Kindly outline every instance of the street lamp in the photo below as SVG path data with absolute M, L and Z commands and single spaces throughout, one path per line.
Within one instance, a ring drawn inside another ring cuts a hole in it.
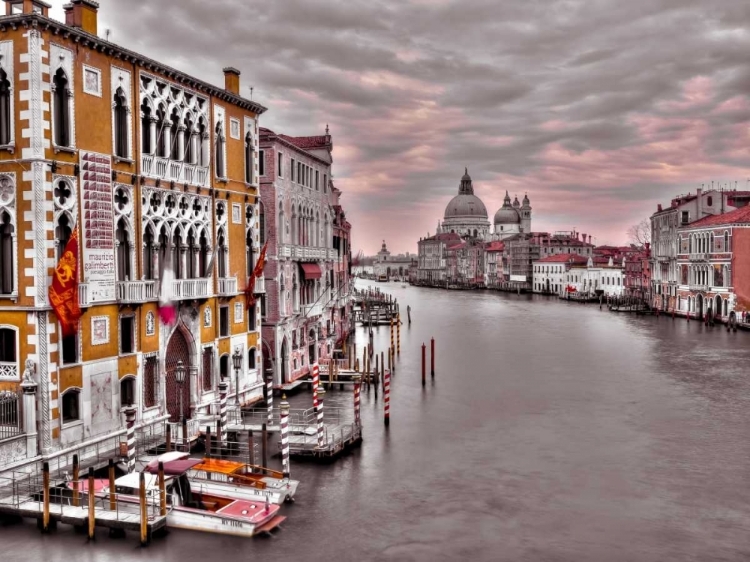
M 234 370 L 235 368 L 235 404 L 239 407 L 239 372 L 242 366 L 243 357 L 241 352 L 240 347 L 236 347 L 233 355 L 232 355 Z
M 183 386 L 185 379 L 186 370 L 182 360 L 179 360 L 175 368 L 175 377 L 178 389 L 180 419 L 183 433 L 183 438 L 187 442 L 186 422 L 183 409 L 183 400 L 184 396 L 183 391 Z

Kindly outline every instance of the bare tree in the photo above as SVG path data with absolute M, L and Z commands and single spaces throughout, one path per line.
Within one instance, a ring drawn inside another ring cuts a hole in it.
M 651 242 L 651 225 L 649 219 L 643 219 L 642 221 L 628 228 L 627 233 L 630 242 L 640 247 L 642 247 Z

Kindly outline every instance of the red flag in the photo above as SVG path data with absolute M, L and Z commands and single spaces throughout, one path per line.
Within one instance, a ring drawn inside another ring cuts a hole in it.
M 60 322 L 64 336 L 76 333 L 81 312 L 79 305 L 78 288 L 78 227 L 76 226 L 59 262 L 55 269 L 49 291 L 50 302 Z
M 253 271 L 248 280 L 245 291 L 246 303 L 246 308 L 249 308 L 255 304 L 256 300 L 254 292 L 255 280 L 260 277 L 263 273 L 266 261 L 266 251 L 268 242 L 266 242 L 261 251 Z

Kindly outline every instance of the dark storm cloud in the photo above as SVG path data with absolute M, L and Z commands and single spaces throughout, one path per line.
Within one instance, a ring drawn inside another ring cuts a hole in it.
M 534 206 L 534 228 L 559 229 L 577 225 L 580 231 L 599 229 L 598 241 L 622 242 L 626 228 L 651 212 L 657 203 L 711 180 L 747 178 L 748 152 L 744 144 L 750 113 L 746 97 L 750 89 L 750 4 L 744 0 L 703 1 L 695 0 L 549 0 L 278 0 L 274 2 L 250 0 L 102 0 L 100 29 L 111 27 L 112 40 L 217 84 L 223 84 L 221 68 L 229 64 L 242 69 L 243 96 L 254 86 L 254 98 L 271 109 L 261 120 L 265 126 L 296 135 L 319 134 L 329 122 L 334 138 L 335 177 L 355 230 L 355 245 L 373 251 L 378 240 L 390 235 L 389 248 L 415 251 L 415 239 L 433 230 L 467 165 L 491 217 L 508 189 L 514 194 L 528 191 Z

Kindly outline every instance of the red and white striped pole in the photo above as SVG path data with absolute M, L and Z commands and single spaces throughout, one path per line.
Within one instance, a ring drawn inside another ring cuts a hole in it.
M 218 436 L 220 443 L 220 447 L 223 447 L 227 441 L 227 405 L 228 383 L 223 379 L 219 384 L 220 418 L 220 422 L 221 428 Z
M 317 425 L 317 429 L 318 447 L 323 448 L 325 444 L 324 427 L 324 411 L 323 413 L 325 390 L 322 386 L 318 389 L 317 396 L 317 405 L 316 409 Z
M 280 404 L 280 425 L 282 464 L 282 470 L 285 478 L 289 478 L 290 474 L 289 452 L 288 423 L 290 410 L 290 406 L 284 395 Z
M 384 372 L 384 423 L 387 428 L 390 423 L 390 392 L 391 374 L 390 370 Z
M 313 407 L 317 410 L 318 399 L 319 381 L 319 366 L 317 362 L 313 364 L 312 376 L 313 402 Z
M 273 424 L 272 423 L 273 413 L 273 374 L 266 379 L 266 393 L 267 415 L 267 420 L 269 425 Z
M 127 469 L 128 473 L 133 473 L 135 466 L 135 430 L 136 408 L 130 408 L 125 411 L 126 419 L 126 428 L 127 450 Z
M 361 383 L 362 377 L 359 375 L 353 375 L 354 387 L 354 416 L 355 424 L 358 428 L 361 424 L 360 409 L 360 403 Z

